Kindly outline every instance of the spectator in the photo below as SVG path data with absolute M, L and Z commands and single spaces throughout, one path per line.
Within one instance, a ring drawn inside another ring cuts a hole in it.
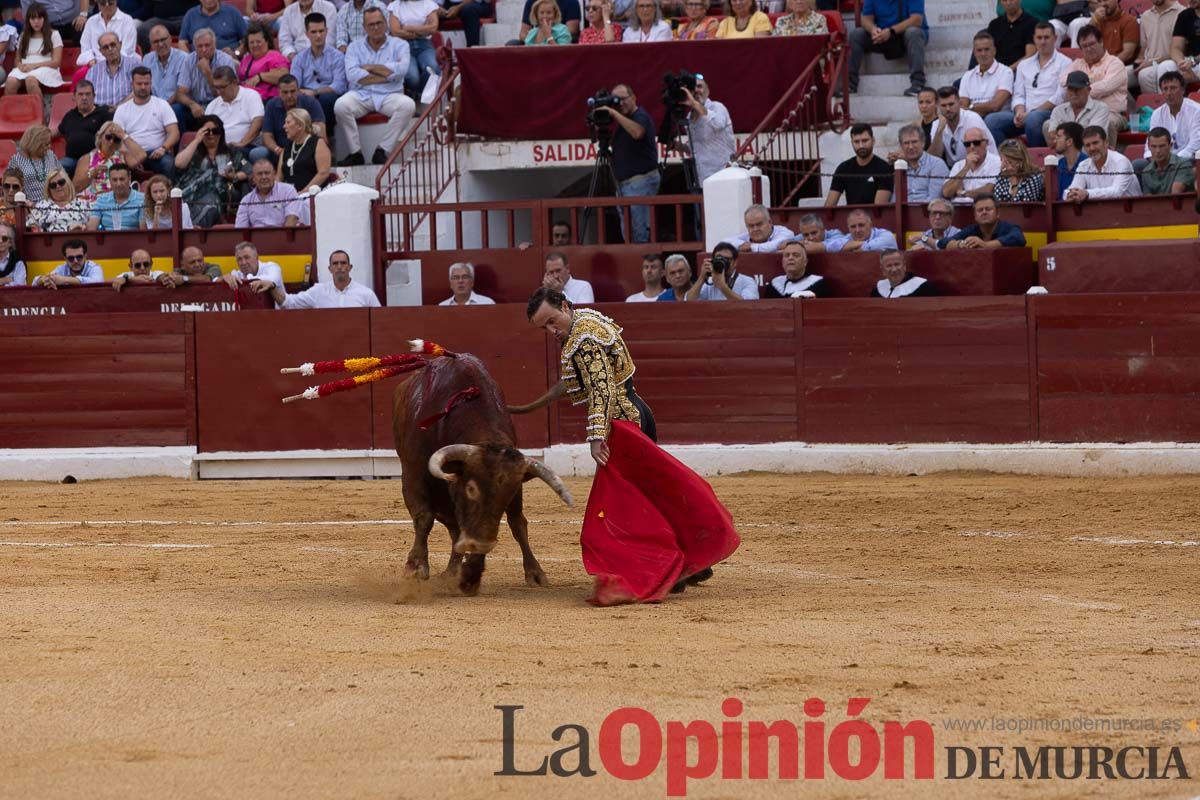
M 912 250 L 932 250 L 937 249 L 937 244 L 939 240 L 953 236 L 959 232 L 958 228 L 952 224 L 953 214 L 953 206 L 948 200 L 939 197 L 929 201 L 926 207 L 930 222 L 930 228 L 920 234 L 910 234 L 907 240 Z
M 405 78 L 405 86 L 413 99 L 420 99 L 431 76 L 441 76 L 436 53 L 431 37 L 437 33 L 440 17 L 438 4 L 433 0 L 393 0 L 388 7 L 390 32 L 392 36 L 400 38 L 408 43 L 410 54 L 408 69 Z
M 716 38 L 716 33 L 720 23 L 720 18 L 708 15 L 710 4 L 705 0 L 685 0 L 684 5 L 685 16 L 675 31 L 675 38 L 681 41 L 690 41 L 710 39 Z
M 1133 73 L 1129 85 L 1132 93 L 1153 93 L 1157 91 L 1163 76 L 1171 72 L 1178 72 L 1178 67 L 1171 59 L 1172 33 L 1180 13 L 1184 11 L 1184 6 L 1175 0 L 1152 0 L 1152 4 L 1138 19 L 1140 42 L 1138 57 L 1132 64 Z
M 329 256 L 329 269 L 332 280 L 328 282 L 320 282 L 297 294 L 287 294 L 282 285 L 276 285 L 270 291 L 277 307 L 283 309 L 372 308 L 377 308 L 381 305 L 375 292 L 351 278 L 352 265 L 348 254 L 343 250 L 334 250 Z
M 913 296 L 936 296 L 937 292 L 931 283 L 921 277 L 913 275 L 907 270 L 907 261 L 904 253 L 894 250 L 887 250 L 880 253 L 880 267 L 883 277 L 872 290 L 870 296 L 889 299 Z
M 629 303 L 642 302 L 655 302 L 666 289 L 664 282 L 664 264 L 662 255 L 658 253 L 651 253 L 643 256 L 642 267 L 642 275 L 644 282 L 644 289 L 628 296 L 625 302 Z
M 625 84 L 618 84 L 610 92 L 621 104 L 619 109 L 609 109 L 609 115 L 618 123 L 612 139 L 612 167 L 617 184 L 617 195 L 624 197 L 652 196 L 657 194 L 660 183 L 655 125 L 647 111 L 638 104 L 632 88 Z M 642 205 L 631 207 L 632 239 L 626 230 L 623 215 L 621 225 L 626 241 L 632 243 L 644 243 L 650 241 L 650 219 L 651 207 Z
M 982 195 L 974 199 L 974 214 L 975 222 L 956 233 L 939 241 L 937 245 L 939 249 L 991 249 L 1003 247 L 1024 247 L 1026 242 L 1022 232 L 1018 226 L 998 218 L 998 205 L 993 197 Z
M 141 66 L 140 58 L 135 55 L 126 56 L 122 53 L 120 41 L 114 33 L 104 33 L 100 36 L 98 46 L 103 59 L 93 64 L 87 73 L 87 79 L 93 84 L 98 104 L 115 107 L 130 97 L 132 90 L 132 74 L 134 69 Z
M 278 22 L 286 8 L 286 0 L 246 0 L 246 9 L 248 21 L 273 30 L 278 30 Z
M 794 232 L 784 226 L 772 224 L 769 210 L 764 205 L 756 204 L 748 207 L 744 213 L 745 232 L 728 240 L 741 252 L 776 252 L 783 243 L 795 238 Z
M 305 110 L 309 117 L 309 129 L 319 138 L 325 139 L 324 113 L 320 103 L 312 97 L 301 93 L 296 78 L 290 74 L 283 77 L 279 82 L 280 94 L 265 104 L 262 132 L 262 151 L 258 157 L 267 157 L 274 163 L 278 163 L 279 158 L 288 145 L 288 137 L 285 128 L 286 114 L 295 109 Z
M 920 91 L 917 96 L 917 102 L 919 118 L 917 123 L 923 131 L 925 149 L 928 150 L 933 141 L 934 127 L 939 118 L 937 90 L 927 86 Z
M 717 39 L 736 38 L 748 38 L 770 36 L 773 28 L 770 17 L 759 9 L 757 0 L 726 0 L 726 14 L 719 24 L 716 34 Z
M 48 233 L 85 232 L 90 216 L 90 204 L 85 200 L 76 196 L 75 189 L 67 175 L 62 169 L 56 168 L 51 171 L 42 188 L 47 196 L 37 202 L 30 213 L 28 224 L 31 231 Z
M 558 251 L 546 255 L 543 280 L 543 287 L 561 292 L 575 305 L 595 303 L 594 290 L 589 282 L 571 277 L 567 256 Z
M 1127 108 L 1127 88 L 1128 80 L 1124 63 L 1115 56 L 1105 51 L 1100 33 L 1095 27 L 1088 25 L 1081 30 L 1078 36 L 1079 46 L 1083 53 L 1082 57 L 1074 60 L 1069 67 L 1063 83 L 1076 71 L 1084 72 L 1089 79 L 1092 98 L 1102 102 L 1110 109 L 1109 136 L 1115 141 L 1115 135 L 1121 131 L 1128 129 L 1128 120 L 1125 115 Z M 1091 123 L 1075 120 L 1086 126 Z M 1099 0 L 1106 3 L 1110 0 Z
M 198 5 L 189 9 L 184 16 L 179 31 L 179 43 L 185 54 L 190 46 L 194 48 L 196 38 L 200 31 L 210 31 L 214 37 L 216 47 L 231 57 L 239 47 L 247 32 L 247 21 L 235 7 L 220 0 L 200 0 Z M 205 57 L 211 59 L 211 55 Z
M 561 15 L 560 21 L 565 24 L 573 39 L 579 35 L 580 23 L 580 3 L 576 0 L 558 0 L 557 4 Z M 525 42 L 536 18 L 533 13 L 534 0 L 526 0 L 521 13 L 522 24 L 519 30 L 518 40 Z M 624 20 L 625 7 L 621 7 L 620 13 L 614 13 L 613 18 Z M 630 2 L 627 7 L 633 8 Z
M 215 84 L 215 71 L 223 67 L 228 68 L 234 77 L 230 81 L 236 83 L 237 61 L 230 55 L 216 48 L 216 36 L 211 29 L 203 28 L 194 32 L 192 41 L 194 48 L 182 65 L 177 97 L 178 105 L 174 108 L 179 124 L 190 129 L 199 126 L 199 119 L 206 114 L 206 107 L 219 96 Z
M 571 33 L 562 22 L 562 16 L 558 5 L 555 0 L 537 0 L 534 4 L 529 21 L 530 25 L 529 31 L 522 42 L 526 45 L 571 45 Z M 413 63 L 410 55 L 410 72 Z
M 301 95 L 311 98 L 319 104 L 321 111 L 320 118 L 310 112 L 314 119 L 324 119 L 327 141 L 335 118 L 334 107 L 337 99 L 348 90 L 345 65 L 345 58 L 341 51 L 327 45 L 327 29 L 324 17 L 319 14 L 310 14 L 305 20 L 306 30 L 309 46 L 298 53 L 291 63 L 291 75 L 296 78 Z M 283 96 L 285 81 L 281 79 L 280 91 Z
M 995 44 L 991 35 L 981 31 L 974 38 L 974 55 L 978 65 L 964 74 L 959 85 L 960 104 L 986 119 L 992 113 L 1008 111 L 1013 90 L 1014 79 L 1012 70 L 995 59 Z
M 320 190 L 330 176 L 332 157 L 329 147 L 314 131 L 314 125 L 307 111 L 300 107 L 287 111 L 284 123 L 287 145 L 286 151 L 280 155 L 278 167 L 278 180 L 291 185 L 301 195 Z
M 103 230 L 107 231 L 126 230 L 138 230 L 139 221 L 146 202 L 144 195 L 139 191 L 132 189 L 132 177 L 128 164 L 115 164 L 108 170 L 108 179 L 111 186 L 111 190 L 98 196 L 91 212 L 87 227 L 89 231 Z
M 16 241 L 15 230 L 10 223 L 0 223 L 0 286 L 24 286 L 27 282 L 27 268 L 16 248 Z
M 195 6 L 195 0 L 145 0 L 145 11 L 140 15 L 134 14 L 135 19 L 143 19 L 138 28 L 138 43 L 143 52 L 149 52 L 149 33 L 157 24 L 166 27 L 171 35 L 175 36 L 180 34 L 183 20 L 187 12 Z
M 124 56 L 134 56 L 137 45 L 137 24 L 133 18 L 118 8 L 116 0 L 97 0 L 98 13 L 88 18 L 82 32 L 80 39 L 80 51 L 76 63 L 78 68 L 87 68 L 92 66 L 104 57 L 99 48 L 100 37 L 105 33 L 111 33 L 116 36 L 120 44 L 120 53 Z
M 206 262 L 203 252 L 198 247 L 190 246 L 182 250 L 179 267 L 173 272 L 165 273 L 160 279 L 160 283 L 171 288 L 176 288 L 193 283 L 206 284 L 219 280 L 223 277 L 221 269 L 218 265 Z
M 97 264 L 87 258 L 87 244 L 81 239 L 70 239 L 63 243 L 61 250 L 64 257 L 64 263 L 55 268 L 52 272 L 40 276 L 34 280 L 32 285 L 55 289 L 64 287 L 103 283 L 105 279 L 102 268 Z
M 261 95 L 253 89 L 238 85 L 236 73 L 229 67 L 220 67 L 213 71 L 213 85 L 218 95 L 207 106 L 206 115 L 220 117 L 229 146 L 256 160 L 265 156 L 265 148 L 256 153 L 252 151 L 261 131 L 265 112 Z
M 113 120 L 145 151 L 145 161 L 133 165 L 171 178 L 175 176 L 174 151 L 180 139 L 179 126 L 174 112 L 166 101 L 152 94 L 152 78 L 150 70 L 139 65 L 132 72 L 132 99 L 117 107 Z
M 1060 156 L 1057 173 L 1059 200 L 1065 200 L 1067 192 L 1081 163 L 1086 160 L 1087 156 L 1083 151 L 1083 127 L 1075 122 L 1065 122 L 1058 126 L 1055 133 L 1054 142 L 1055 151 Z
M 823 281 L 823 276 L 816 274 L 807 274 L 808 256 L 803 240 L 791 239 L 783 245 L 781 249 L 784 274 L 773 278 L 766 287 L 764 297 L 769 298 L 811 298 L 828 296 L 827 288 Z
M 240 202 L 236 218 L 236 228 L 293 227 L 309 224 L 307 199 L 301 199 L 292 185 L 277 181 L 275 167 L 265 158 L 254 162 L 252 169 L 252 181 L 254 189 L 245 195 Z
M 998 178 L 995 183 L 994 199 L 998 202 L 1043 202 L 1045 198 L 1045 189 L 1043 176 L 1040 167 L 1033 164 L 1027 148 L 1017 139 L 1009 139 L 1000 145 L 1000 160 L 1001 166 Z
M 831 253 L 860 251 L 867 252 L 898 248 L 895 235 L 886 229 L 874 227 L 870 212 L 863 209 L 855 209 L 847 216 L 848 235 L 826 243 L 826 251 Z
M 73 177 L 74 188 L 81 198 L 91 203 L 101 194 L 111 190 L 108 179 L 109 169 L 116 164 L 141 164 L 145 159 L 145 152 L 132 137 L 127 135 L 120 125 L 114 122 L 108 122 L 101 126 L 94 139 L 95 148 L 88 153 L 77 163 Z
M 1170 58 L 1189 84 L 1200 79 L 1200 70 L 1195 66 L 1200 55 L 1200 15 L 1198 15 L 1196 6 L 1189 2 L 1189 6 L 1179 13 L 1172 32 L 1170 51 Z
M 663 41 L 671 41 L 673 37 L 670 23 L 663 19 L 662 12 L 658 0 L 635 0 L 635 15 L 623 31 L 622 42 L 633 43 Z M 754 2 L 754 0 L 736 0 L 746 4 Z M 720 32 L 716 35 L 721 38 Z
M 881 52 L 889 61 L 907 55 L 911 84 L 905 95 L 916 96 L 925 85 L 924 61 L 928 30 L 924 12 L 924 0 L 865 0 L 861 10 L 861 26 L 850 32 L 849 92 L 856 93 L 863 58 L 867 52 Z
M 197 135 L 176 157 L 176 168 L 183 171 L 179 183 L 185 202 L 189 204 L 190 213 L 197 226 L 207 228 L 220 222 L 231 207 L 241 199 L 244 185 L 249 175 L 250 167 L 242 151 L 230 148 L 226 141 L 223 124 L 219 117 L 206 115 L 199 119 L 200 129 Z
M 1057 47 L 1067 46 L 1078 47 L 1077 40 L 1078 32 L 1085 26 L 1091 23 L 1091 8 L 1095 4 L 1090 0 L 1082 7 L 1077 6 L 1069 0 L 1056 0 L 1052 16 L 1048 20 L 1055 30 Z M 1066 9 L 1058 9 L 1057 5 L 1065 5 Z
M 493 305 L 496 303 L 491 298 L 475 293 L 473 289 L 475 281 L 475 267 L 469 262 L 461 262 L 450 265 L 448 275 L 452 296 L 438 304 L 442 306 L 486 305 Z
M 555 247 L 564 247 L 572 245 L 572 228 L 570 222 L 560 220 L 554 222 L 551 226 L 551 245 Z
M 28 0 L 21 0 L 24 24 L 22 31 L 27 27 L 33 27 L 38 46 L 29 48 L 31 53 L 40 48 L 40 40 L 44 32 L 49 29 L 58 35 L 52 37 L 58 41 L 57 46 L 61 47 L 64 41 L 69 42 L 73 47 L 78 45 L 81 33 L 86 23 L 89 5 L 73 0 L 46 0 L 46 2 L 32 2 Z M 41 17 L 43 24 L 30 25 L 36 17 Z M 24 58 L 24 52 L 18 52 L 18 65 Z M 45 52 L 49 54 L 50 50 L 48 47 Z M 58 63 L 52 65 L 57 69 Z
M 32 3 L 26 8 L 23 26 L 16 50 L 14 65 L 4 84 L 5 96 L 16 94 L 22 85 L 30 95 L 42 96 L 42 87 L 54 89 L 63 85 L 64 81 L 60 71 L 63 41 L 59 31 L 52 29 L 47 40 L 46 29 L 49 25 L 46 8 L 38 3 Z M 67 0 L 72 6 L 75 0 Z M 80 18 L 81 28 L 84 21 Z
M 827 250 L 831 246 L 835 246 L 839 239 L 844 239 L 847 235 L 836 229 L 826 230 L 824 222 L 820 217 L 814 214 L 806 214 L 800 218 L 799 223 L 800 232 L 805 242 L 805 248 L 808 253 L 835 252 L 835 250 Z
M 492 0 L 445 0 L 445 5 L 439 12 L 442 17 L 448 19 L 458 18 L 462 20 L 467 47 L 475 47 L 481 45 L 481 37 L 482 19 L 494 15 L 495 8 Z
M 1065 199 L 1077 203 L 1091 200 L 1141 196 L 1140 185 L 1131 163 L 1126 157 L 1117 151 L 1108 149 L 1105 129 L 1098 126 L 1089 126 L 1083 130 L 1084 150 L 1089 158 L 1078 167 Z
M 81 80 L 76 85 L 73 93 L 74 107 L 64 115 L 58 127 L 58 134 L 65 139 L 65 154 L 61 161 L 63 168 L 70 174 L 74 174 L 76 163 L 93 148 L 98 132 L 104 124 L 112 119 L 112 110 L 106 107 L 96 106 L 93 86 L 88 80 Z
M 1200 104 L 1185 95 L 1185 88 L 1182 75 L 1176 71 L 1165 73 L 1160 83 L 1165 102 L 1153 111 L 1150 120 L 1150 127 L 1165 129 L 1171 138 L 1171 151 L 1186 160 L 1191 161 L 1200 151 Z M 1150 159 L 1151 149 L 1148 141 L 1143 154 L 1143 159 Z
M 278 36 L 279 52 L 291 62 L 298 53 L 309 46 L 306 20 L 309 15 L 315 13 L 322 15 L 327 27 L 332 27 L 336 40 L 337 6 L 329 0 L 296 0 L 287 6 L 279 20 Z
M 709 85 L 703 75 L 696 75 L 696 85 L 694 93 L 683 87 L 689 108 L 689 146 L 694 157 L 698 181 L 701 186 L 707 178 L 726 167 L 736 149 L 736 140 L 730 115 L 725 105 L 711 99 Z
M 372 156 L 372 164 L 383 164 L 415 113 L 415 102 L 403 93 L 403 81 L 408 71 L 409 51 L 406 43 L 388 36 L 385 11 L 371 7 L 364 12 L 364 22 L 367 32 L 366 37 L 351 44 L 347 50 L 345 63 L 347 78 L 350 90 L 335 102 L 335 111 L 340 139 L 344 136 L 349 155 L 338 164 L 345 167 L 365 164 L 356 119 L 369 113 L 379 111 L 389 118 L 383 140 Z
M 1056 130 L 1065 122 L 1074 122 L 1083 127 L 1094 125 L 1104 127 L 1115 137 L 1115 126 L 1111 121 L 1112 113 L 1107 105 L 1092 97 L 1091 82 L 1086 72 L 1076 70 L 1066 75 L 1065 86 L 1066 102 L 1056 106 L 1044 127 L 1045 132 Z
M 1151 158 L 1141 171 L 1140 180 L 1143 195 L 1181 194 L 1195 191 L 1195 180 L 1194 163 L 1191 158 L 1172 152 L 1172 144 L 1171 133 L 1165 128 L 1155 127 L 1148 134 L 1147 145 Z
M 13 25 L 8 25 L 0 22 L 0 62 L 2 62 L 9 52 L 14 52 L 19 40 L 19 33 Z M 0 65 L 0 82 L 4 81 L 7 75 L 6 70 Z
M 256 246 L 248 241 L 244 241 L 235 246 L 235 259 L 238 267 L 227 274 L 213 281 L 222 280 L 232 289 L 236 291 L 241 284 L 248 284 L 251 290 L 256 293 L 270 292 L 274 288 L 285 289 L 281 266 L 274 262 L 260 260 Z
M 238 79 L 242 86 L 256 90 L 264 102 L 278 95 L 278 81 L 289 73 L 290 65 L 287 59 L 273 47 L 270 31 L 260 25 L 252 24 L 248 27 L 245 42 L 245 53 L 238 67 Z
M 848 205 L 876 205 L 889 203 L 894 187 L 894 177 L 892 165 L 873 154 L 874 138 L 872 126 L 865 123 L 855 123 L 850 130 L 850 140 L 856 156 L 842 162 L 836 167 L 824 205 L 828 207 L 837 206 L 844 193 Z
M 1018 62 L 1033 55 L 1034 51 L 1034 31 L 1038 20 L 1033 16 L 1023 11 L 1021 0 L 998 0 L 1003 11 L 987 25 L 987 32 L 995 42 L 995 60 L 1015 70 Z M 1049 28 L 1053 39 L 1053 27 Z
M 27 203 L 21 204 L 16 200 L 16 194 L 24 191 L 24 177 L 20 170 L 12 167 L 4 169 L 2 181 L 0 181 L 0 222 L 11 226 L 16 225 L 16 212 L 18 205 L 27 205 Z
M 999 141 L 1024 133 L 1030 147 L 1044 147 L 1047 140 L 1042 128 L 1049 119 L 1056 104 L 1065 96 L 1061 78 L 1072 61 L 1054 48 L 1055 36 L 1053 27 L 1044 22 L 1037 22 L 1034 31 L 1035 52 L 1033 56 L 1020 62 L 1016 67 L 1011 111 L 998 111 L 988 115 L 986 124 L 993 139 Z
M 684 302 L 691 284 L 691 266 L 685 257 L 679 254 L 673 254 L 667 257 L 665 264 L 665 269 L 667 288 L 655 299 L 659 302 L 668 302 L 673 301 Z
M 961 107 L 958 91 L 951 85 L 937 90 L 939 115 L 928 150 L 931 155 L 942 158 L 950 165 L 963 158 L 967 149 L 964 142 L 967 131 L 978 128 L 984 131 L 989 153 L 996 153 L 996 144 L 987 128 L 983 118 L 973 111 Z
M 827 20 L 814 6 L 814 0 L 787 0 L 788 13 L 779 18 L 775 24 L 773 35 L 823 35 L 829 33 Z
M 943 160 L 933 156 L 924 150 L 924 138 L 921 128 L 915 124 L 910 124 L 901 128 L 899 134 L 900 150 L 898 154 L 907 164 L 907 203 L 925 203 L 934 198 L 941 198 L 945 180 L 948 176 L 948 168 Z
M 179 103 L 181 77 L 184 66 L 188 59 L 187 54 L 171 45 L 171 37 L 167 29 L 160 25 L 152 29 L 149 36 L 152 50 L 142 58 L 142 65 L 151 71 L 152 90 L 154 96 L 165 101 L 171 107 L 173 115 Z
M 171 230 L 177 226 L 173 210 L 173 202 L 171 198 L 172 182 L 163 175 L 155 175 L 143 184 L 144 192 L 144 207 L 137 224 L 140 230 Z M 193 229 L 193 223 L 187 203 L 181 203 L 181 210 L 178 228 L 185 230 Z
M 26 128 L 17 145 L 17 151 L 10 160 L 8 167 L 20 170 L 24 178 L 26 198 L 29 202 L 35 203 L 43 198 L 43 191 L 47 179 L 52 172 L 60 168 L 59 162 L 51 148 L 51 131 L 43 125 L 35 124 Z
M 966 152 L 965 158 L 954 165 L 950 170 L 950 177 L 943 186 L 943 196 L 956 202 L 967 202 L 976 196 L 993 193 L 995 183 L 1000 173 L 1001 162 L 997 154 L 987 151 L 986 128 L 971 128 L 966 131 L 963 142 Z
M 153 269 L 153 259 L 149 252 L 143 249 L 134 249 L 129 258 L 129 270 L 121 273 L 112 281 L 113 288 L 119 292 L 126 286 L 131 284 L 150 285 L 158 284 L 165 272 Z
M 1138 21 L 1120 7 L 1119 0 L 1094 0 L 1093 13 L 1090 23 L 1100 32 L 1100 40 L 1104 49 L 1111 55 L 1120 60 L 1123 65 L 1132 65 L 1139 50 L 1140 37 Z M 1083 48 L 1083 32 L 1087 26 L 1083 26 L 1076 37 L 1078 47 Z
M 336 49 L 345 54 L 351 43 L 365 38 L 366 32 L 363 23 L 363 16 L 366 10 L 370 8 L 386 9 L 386 4 L 379 0 L 349 0 L 341 6 L 337 16 L 336 35 L 334 40 Z M 468 46 L 477 46 L 479 42 L 478 37 L 479 33 L 478 28 L 475 33 L 475 45 Z M 464 8 L 454 15 L 461 16 L 468 9 Z M 467 17 L 463 17 L 465 29 L 467 24 Z M 481 5 L 477 2 L 471 2 L 472 5 Z M 475 23 L 479 25 L 478 18 Z
M 757 285 L 754 279 L 738 273 L 736 267 L 738 253 L 736 247 L 728 242 L 721 242 L 713 248 L 712 257 L 704 257 L 697 280 L 688 291 L 686 297 L 688 301 L 758 300 L 759 296 Z
M 614 43 L 622 41 L 622 26 L 618 23 L 613 22 L 611 18 L 612 9 L 610 0 L 587 0 L 585 7 L 585 17 L 588 25 L 581 31 L 579 44 L 595 44 Z

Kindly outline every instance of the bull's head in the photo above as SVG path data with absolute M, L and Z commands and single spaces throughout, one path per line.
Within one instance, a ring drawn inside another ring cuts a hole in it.
M 461 533 L 455 548 L 460 554 L 486 554 L 495 546 L 501 517 L 524 482 L 536 478 L 544 480 L 569 507 L 573 507 L 573 498 L 559 477 L 543 463 L 527 457 L 514 448 L 495 445 L 454 444 L 440 448 L 429 459 L 429 469 L 432 476 L 446 481 Z

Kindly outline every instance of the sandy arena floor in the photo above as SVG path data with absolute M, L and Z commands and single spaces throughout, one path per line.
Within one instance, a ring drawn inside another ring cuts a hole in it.
M 640 798 L 666 795 L 665 766 L 640 783 L 620 781 L 603 771 L 596 741 L 605 715 L 622 706 L 643 706 L 661 720 L 722 722 L 721 700 L 732 695 L 746 703 L 741 720 L 802 720 L 805 699 L 823 697 L 827 733 L 845 718 L 847 697 L 871 698 L 863 717 L 879 731 L 885 719 L 930 721 L 936 740 L 936 781 L 849 781 L 829 772 L 823 781 L 693 780 L 688 797 L 1193 797 L 1200 794 L 1200 648 L 1199 477 L 1089 481 L 961 475 L 901 479 L 747 474 L 713 482 L 741 525 L 744 546 L 706 585 L 657 605 L 596 610 L 583 602 L 591 584 L 578 559 L 578 510 L 568 510 L 540 483 L 527 484 L 531 540 L 553 586 L 536 590 L 523 584 L 518 550 L 505 528 L 476 599 L 434 580 L 418 586 L 397 577 L 413 535 L 400 496 L 399 481 L 224 482 L 120 481 L 76 484 L 5 484 L 0 551 L 0 797 L 459 798 Z M 1179 745 L 1191 781 L 946 780 L 946 746 Z M 501 777 L 503 704 L 525 706 L 516 718 L 516 765 L 527 770 L 560 746 L 550 732 L 566 722 L 588 728 L 593 777 Z M 1045 731 L 1050 719 L 1170 720 L 1167 730 Z M 959 719 L 1035 720 L 1041 731 L 951 730 Z M 448 538 L 439 526 L 431 538 L 437 571 L 444 565 Z M 568 482 L 582 502 L 589 482 Z

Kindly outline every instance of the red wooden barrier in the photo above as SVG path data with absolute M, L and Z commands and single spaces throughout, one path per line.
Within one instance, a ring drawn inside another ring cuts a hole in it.
M 1054 243 L 1039 250 L 1039 283 L 1052 293 L 1127 292 L 1200 292 L 1200 272 L 1197 268 L 1198 244 L 1193 238 L 1167 241 L 1125 241 Z
M 109 283 L 51 289 L 15 286 L 0 290 L 0 316 L 50 316 L 83 313 L 144 312 L 177 312 L 185 305 L 201 305 L 205 311 L 229 311 L 274 308 L 269 294 L 256 294 L 246 289 L 236 293 L 225 284 L 193 284 L 173 289 L 155 285 L 139 285 L 127 286 L 117 293 Z

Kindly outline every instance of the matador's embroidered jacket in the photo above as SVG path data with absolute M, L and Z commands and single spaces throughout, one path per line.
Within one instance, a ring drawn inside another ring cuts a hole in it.
M 575 309 L 572 325 L 562 349 L 560 368 L 563 382 L 572 403 L 578 405 L 586 402 L 588 406 L 587 441 L 604 440 L 609 435 L 611 419 L 621 419 L 640 424 L 640 413 L 628 396 L 624 383 L 634 375 L 635 367 L 621 335 L 622 329 L 611 319 L 592 309 Z

